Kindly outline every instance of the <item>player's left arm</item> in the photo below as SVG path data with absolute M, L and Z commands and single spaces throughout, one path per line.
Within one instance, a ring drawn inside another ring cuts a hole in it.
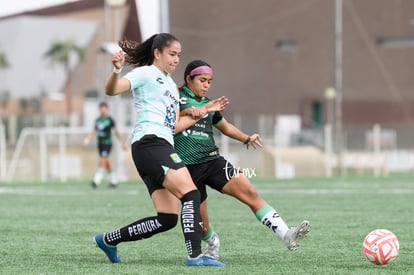
M 259 148 L 263 147 L 261 142 L 261 138 L 260 135 L 255 133 L 251 135 L 244 133 L 235 126 L 223 118 L 222 119 L 219 123 L 215 125 L 216 128 L 221 131 L 224 135 L 228 136 L 233 139 L 237 140 L 241 142 L 247 146 L 247 150 L 251 145 L 255 149 L 259 147 Z
M 190 116 L 198 120 L 208 113 L 211 112 L 223 111 L 228 104 L 229 104 L 229 99 L 224 96 L 223 96 L 213 100 L 208 101 L 204 106 L 198 108 L 192 107 L 188 107 L 184 109 L 180 108 L 180 116 Z
M 181 132 L 195 124 L 198 121 L 205 115 L 210 112 L 223 111 L 229 103 L 228 99 L 223 96 L 219 98 L 211 101 L 202 107 L 200 108 L 187 108 L 180 111 L 177 107 L 177 115 L 175 127 L 175 132 L 176 134 Z
M 177 111 L 177 114 L 175 126 L 175 133 L 177 134 L 181 132 L 195 124 L 202 116 L 192 117 L 194 116 L 189 115 L 188 116 L 184 109 L 181 113 L 177 107 L 176 113 Z M 187 108 L 190 109 L 192 108 Z
M 116 136 L 121 143 L 122 147 L 123 150 L 127 150 L 128 148 L 126 144 L 126 142 L 122 135 L 116 126 L 115 128 L 114 126 L 113 130 Z

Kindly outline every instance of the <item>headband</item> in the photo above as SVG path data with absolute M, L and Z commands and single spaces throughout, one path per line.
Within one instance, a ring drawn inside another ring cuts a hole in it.
M 189 74 L 189 76 L 192 76 L 206 73 L 207 74 L 213 75 L 213 71 L 211 67 L 207 66 L 203 65 L 205 66 L 200 66 L 193 69 Z

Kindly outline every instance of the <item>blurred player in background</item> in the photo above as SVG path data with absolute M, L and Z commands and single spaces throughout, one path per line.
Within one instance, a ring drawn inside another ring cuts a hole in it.
M 107 103 L 103 102 L 99 104 L 100 116 L 96 119 L 94 128 L 85 138 L 83 144 L 85 147 L 88 146 L 93 136 L 97 135 L 97 144 L 99 156 L 99 164 L 93 180 L 91 184 L 94 189 L 99 185 L 100 185 L 105 176 L 105 173 L 107 173 L 110 182 L 109 186 L 114 188 L 118 186 L 118 179 L 109 159 L 109 155 L 111 151 L 113 142 L 112 139 L 112 129 L 122 145 L 123 150 L 128 150 L 124 139 L 116 127 L 115 122 L 112 118 L 108 113 L 108 107 Z
M 289 228 L 276 210 L 265 201 L 257 192 L 246 176 L 220 155 L 213 136 L 213 126 L 223 134 L 241 142 L 248 147 L 262 147 L 260 136 L 256 134 L 249 135 L 244 133 L 225 119 L 220 112 L 211 112 L 203 117 L 194 125 L 175 135 L 174 142 L 176 151 L 184 162 L 201 194 L 201 212 L 203 224 L 203 238 L 207 243 L 207 248 L 205 254 L 218 259 L 220 242 L 209 221 L 207 209 L 207 198 L 206 185 L 218 191 L 236 198 L 250 207 L 258 220 L 279 236 L 289 250 L 296 250 L 299 246 L 299 242 L 309 231 L 310 223 L 304 219 L 297 227 Z M 184 74 L 185 85 L 180 90 L 180 109 L 181 115 L 186 115 L 189 109 L 202 107 L 209 102 L 207 96 L 213 77 L 213 71 L 209 64 L 200 60 L 195 60 L 187 65 Z

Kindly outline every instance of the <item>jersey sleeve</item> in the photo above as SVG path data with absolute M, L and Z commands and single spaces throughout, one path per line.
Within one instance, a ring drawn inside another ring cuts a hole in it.
M 125 78 L 129 80 L 131 86 L 131 90 L 134 90 L 142 86 L 146 83 L 147 79 L 145 71 L 142 68 L 144 67 L 139 67 L 137 68 L 136 68 L 127 73 L 124 77 Z
M 111 122 L 110 127 L 111 129 L 116 127 L 116 125 L 115 121 L 111 116 L 110 118 Z
M 218 124 L 222 121 L 223 117 L 221 113 L 217 111 L 217 112 L 214 113 L 212 120 L 213 125 L 217 125 Z

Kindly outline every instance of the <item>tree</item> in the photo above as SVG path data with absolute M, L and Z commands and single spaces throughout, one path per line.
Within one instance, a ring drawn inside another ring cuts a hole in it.
M 4 53 L 0 53 L 0 69 L 5 69 L 9 67 L 9 64 L 6 57 Z
M 5 108 L 10 98 L 10 94 L 8 90 L 6 89 L 2 89 L 4 90 L 0 90 L 0 103 L 3 108 Z M 10 67 L 9 62 L 8 62 L 5 54 L 4 53 L 0 53 L 0 70 L 4 70 Z M 3 79 L 3 75 L 0 79 L 0 83 L 4 83 Z
M 72 111 L 72 89 L 70 83 L 71 78 L 70 75 L 71 73 L 69 63 L 69 59 L 72 54 L 74 54 L 78 57 L 81 62 L 84 61 L 85 55 L 85 48 L 78 46 L 72 38 L 65 40 L 57 40 L 52 43 L 49 49 L 45 54 L 45 57 L 51 60 L 52 63 L 58 64 L 62 65 L 65 71 L 65 75 L 67 76 L 67 80 L 65 85 L 66 95 L 66 112 L 68 121 L 69 123 L 69 118 Z

